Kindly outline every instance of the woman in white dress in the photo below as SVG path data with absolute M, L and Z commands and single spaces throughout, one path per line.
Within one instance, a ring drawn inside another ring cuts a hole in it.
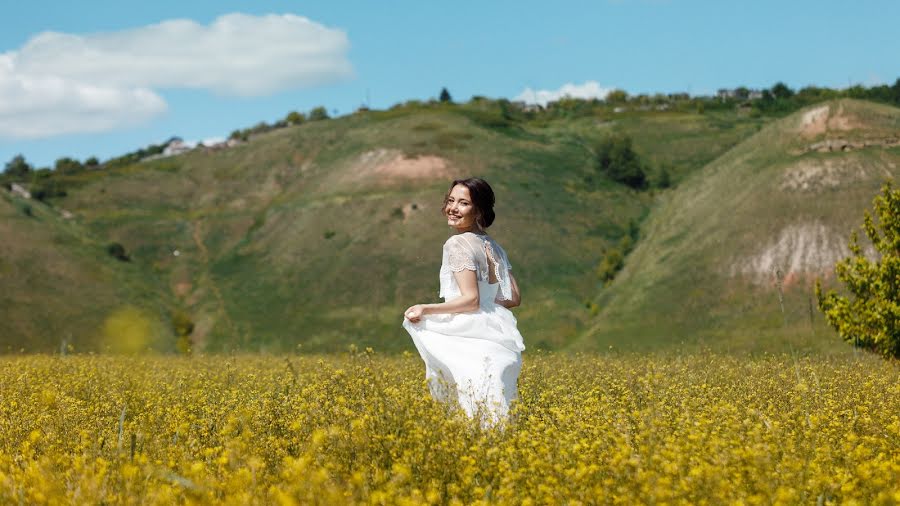
M 494 220 L 494 192 L 483 179 L 470 178 L 453 181 L 445 198 L 443 209 L 448 225 L 456 231 L 444 244 L 440 277 L 440 296 L 444 299 L 443 303 L 413 305 L 405 311 L 403 326 L 408 332 L 426 365 L 426 376 L 433 399 L 449 403 L 457 403 L 469 417 L 477 419 L 484 425 L 494 425 L 507 417 L 512 402 L 518 398 L 517 382 L 522 363 L 523 339 L 517 328 L 517 321 L 509 309 L 520 304 L 519 290 L 506 254 L 499 244 L 484 232 Z

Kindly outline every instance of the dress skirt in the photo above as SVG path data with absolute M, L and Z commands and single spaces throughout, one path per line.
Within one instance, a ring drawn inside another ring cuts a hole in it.
M 521 352 L 524 348 L 521 335 L 517 329 L 515 316 L 508 309 L 495 303 L 490 295 L 497 292 L 489 285 L 482 287 L 482 302 L 478 310 L 467 313 L 424 315 L 417 324 L 404 319 L 403 326 L 411 337 L 426 367 L 426 377 L 432 397 L 439 401 L 452 404 L 457 403 L 470 418 L 477 418 L 484 425 L 493 425 L 507 417 L 511 406 L 518 396 L 517 380 L 522 366 Z

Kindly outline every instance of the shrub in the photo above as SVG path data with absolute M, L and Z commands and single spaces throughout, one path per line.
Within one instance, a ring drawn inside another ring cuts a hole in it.
M 10 161 L 6 163 L 4 171 L 7 176 L 17 179 L 24 179 L 34 168 L 26 160 L 23 155 L 20 154 L 13 157 Z
M 67 192 L 63 186 L 59 182 L 50 180 L 45 181 L 47 182 L 36 184 L 30 191 L 33 199 L 40 201 L 45 201 L 48 199 L 56 197 L 63 197 L 67 196 Z
M 314 108 L 309 112 L 308 119 L 311 121 L 318 121 L 330 119 L 327 111 L 324 106 L 319 106 Z
M 115 242 L 107 245 L 107 253 L 111 256 L 121 261 L 127 262 L 130 261 L 130 257 L 127 254 L 124 246 L 119 243 Z
M 600 262 L 597 268 L 597 275 L 605 285 L 606 284 L 610 283 L 614 278 L 617 273 L 624 265 L 624 257 L 621 251 L 615 247 L 607 251 Z
M 642 163 L 637 154 L 632 148 L 632 142 L 630 137 L 623 135 L 616 134 L 602 138 L 595 146 L 596 165 L 598 170 L 606 175 L 611 179 L 636 189 L 644 189 L 647 185 L 647 177 Z
M 671 187 L 672 185 L 671 177 L 669 171 L 664 167 L 659 170 L 657 177 L 656 186 L 661 189 L 666 189 Z
M 900 358 L 900 271 L 900 190 L 893 190 L 889 182 L 882 187 L 882 193 L 874 199 L 874 213 L 877 218 L 877 224 L 869 212 L 865 212 L 863 229 L 881 258 L 872 261 L 864 255 L 855 230 L 851 235 L 849 247 L 851 253 L 849 257 L 837 262 L 835 269 L 838 279 L 844 284 L 849 297 L 841 295 L 832 290 L 824 293 L 818 279 L 815 288 L 818 304 L 829 324 L 836 329 L 841 338 L 857 346 L 888 356 Z
M 183 354 L 189 354 L 193 351 L 190 336 L 194 332 L 195 325 L 188 314 L 181 310 L 177 310 L 172 318 L 172 322 L 173 328 L 177 337 L 176 342 L 176 347 L 177 351 Z

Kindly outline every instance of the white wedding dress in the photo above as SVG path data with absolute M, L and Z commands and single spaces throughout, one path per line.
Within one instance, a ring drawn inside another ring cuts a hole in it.
M 403 326 L 409 333 L 426 366 L 426 376 L 432 397 L 440 401 L 451 403 L 457 402 L 469 417 L 476 418 L 484 425 L 493 425 L 507 417 L 511 404 L 518 396 L 517 382 L 522 363 L 521 352 L 525 349 L 515 316 L 497 301 L 511 300 L 510 264 L 504 250 L 489 236 L 468 232 L 452 236 L 444 243 L 440 279 L 440 295 L 446 302 L 461 295 L 453 274 L 466 269 L 475 271 L 478 282 L 479 307 L 475 312 L 425 315 L 416 324 L 404 319 Z

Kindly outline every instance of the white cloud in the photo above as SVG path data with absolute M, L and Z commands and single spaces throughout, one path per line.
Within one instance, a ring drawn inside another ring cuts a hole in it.
M 0 137 L 27 139 L 72 133 L 105 131 L 118 127 L 139 124 L 166 111 L 166 103 L 159 95 L 146 88 L 122 88 L 74 81 L 52 76 L 32 76 L 16 73 L 13 69 L 8 55 L 0 55 Z
M 292 14 L 258 16 L 227 14 L 204 26 L 190 20 L 178 19 L 129 30 L 86 35 L 45 32 L 34 37 L 18 50 L 0 54 L 0 136 L 16 138 L 45 137 L 64 133 L 101 131 L 143 122 L 165 111 L 167 106 L 157 90 L 180 88 L 203 89 L 225 95 L 260 96 L 288 89 L 321 85 L 348 78 L 354 73 L 346 56 L 350 44 L 345 33 Z
M 569 83 L 565 84 L 556 90 L 533 90 L 529 87 L 513 99 L 516 101 L 521 101 L 532 104 L 539 104 L 545 107 L 548 103 L 553 102 L 565 97 L 584 99 L 604 99 L 614 88 L 603 88 L 595 81 L 587 81 L 580 85 Z

